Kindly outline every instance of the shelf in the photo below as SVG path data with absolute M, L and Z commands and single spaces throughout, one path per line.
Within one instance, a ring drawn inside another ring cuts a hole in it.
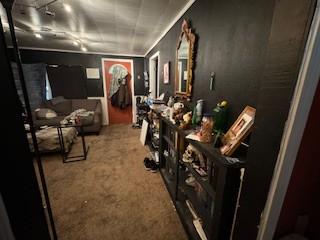
M 170 195 L 174 202 L 175 196 L 175 192 L 174 185 L 172 184 L 177 184 L 172 180 L 170 179 L 171 177 L 167 172 L 165 168 L 160 168 L 159 170 L 162 177 L 167 188 Z
M 164 157 L 166 161 L 168 161 L 172 163 L 173 163 L 176 161 L 172 158 L 174 157 L 168 156 L 167 156 L 163 154 Z
M 189 239 L 201 239 L 193 224 L 193 217 L 186 203 L 186 200 L 190 201 L 199 218 L 201 218 L 203 223 L 203 228 L 207 235 L 207 239 L 223 239 L 218 236 L 227 236 L 232 226 L 233 216 L 231 212 L 236 202 L 240 168 L 246 167 L 244 162 L 230 164 L 226 157 L 221 154 L 218 148 L 214 148 L 212 144 L 207 144 L 189 139 L 185 137 L 195 130 L 185 130 L 179 129 L 179 126 L 172 123 L 167 119 L 162 117 L 160 124 L 160 146 L 161 152 L 159 152 L 162 166 L 160 170 L 162 178 L 175 206 L 180 219 L 188 235 Z M 182 149 L 186 144 L 191 144 L 207 157 L 209 162 L 208 166 L 212 167 L 214 171 L 213 181 L 211 180 L 212 176 L 202 176 L 192 167 L 191 163 L 186 163 L 182 161 Z M 193 175 L 197 183 L 196 189 L 186 184 L 185 180 L 188 175 Z M 164 150 L 169 151 L 169 157 L 163 154 Z M 201 187 L 202 191 L 197 190 Z
M 146 144 L 149 148 L 150 152 L 153 152 L 158 151 L 159 147 L 154 146 L 154 145 L 150 139 L 149 142 L 148 140 Z
M 153 149 L 158 150 L 159 148 L 158 144 L 157 146 L 151 139 L 151 142 Z
M 171 122 L 168 118 L 162 117 L 161 119 L 169 126 L 173 129 L 176 130 L 180 130 L 178 126 Z
M 205 177 L 200 176 L 197 172 L 191 165 L 190 163 L 186 163 L 182 161 L 180 161 L 180 163 L 187 167 L 187 168 L 195 178 L 200 184 L 203 188 L 209 195 L 211 198 L 215 199 L 215 192 L 212 186 L 207 179 L 204 179 Z
M 171 121 L 163 117 L 162 116 L 162 120 L 173 129 L 177 131 L 185 140 L 194 146 L 201 152 L 209 156 L 213 156 L 213 161 L 228 168 L 241 168 L 245 167 L 245 165 L 244 161 L 238 163 L 230 164 L 230 163 L 226 161 L 226 157 L 220 153 L 219 149 L 213 147 L 213 145 L 209 143 L 204 143 L 186 138 L 186 136 L 193 132 L 195 130 L 185 130 L 179 129 L 179 127 L 171 122 Z
M 186 138 L 185 137 L 186 141 L 187 141 L 195 147 L 201 152 L 208 156 L 212 156 L 212 160 L 210 157 L 209 159 L 220 165 L 222 165 L 227 168 L 242 168 L 246 165 L 245 164 L 244 162 L 234 163 L 230 164 L 230 163 L 226 161 L 226 157 L 221 154 L 218 149 L 213 147 L 212 144 L 206 143 L 204 143 Z
M 185 183 L 185 179 L 188 177 L 185 173 L 181 173 L 181 177 L 179 180 L 179 186 L 178 188 L 181 193 L 187 196 L 187 199 L 189 199 L 193 206 L 199 218 L 203 219 L 203 223 L 209 223 L 210 221 L 210 208 L 213 206 L 209 206 L 205 207 L 205 203 L 200 201 L 201 200 L 197 197 L 197 193 L 194 188 L 195 187 L 190 186 Z M 214 202 L 211 196 L 207 195 L 207 200 L 203 200 L 208 203 L 211 203 L 207 205 L 212 205 Z
M 163 136 L 163 138 L 168 144 L 171 148 L 175 149 L 175 146 L 171 139 L 167 136 Z
M 179 218 L 185 229 L 189 237 L 189 239 L 196 240 L 201 240 L 200 236 L 198 235 L 197 231 L 194 226 L 193 222 L 193 218 L 191 213 L 190 213 L 189 209 L 184 201 L 176 201 L 174 204 L 178 213 Z

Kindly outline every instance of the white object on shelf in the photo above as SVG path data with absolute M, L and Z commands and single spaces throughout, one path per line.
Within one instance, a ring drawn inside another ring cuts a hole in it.
M 153 136 L 158 139 L 159 139 L 159 133 L 154 133 Z
M 30 131 L 30 125 L 28 124 L 24 124 L 25 129 L 26 131 Z
M 159 163 L 159 152 L 157 151 L 155 151 L 155 162 L 158 163 Z
M 191 133 L 185 137 L 188 139 L 195 140 L 196 141 L 200 141 L 200 137 L 195 133 Z
M 147 131 L 148 129 L 148 122 L 145 120 L 143 120 L 141 131 L 140 136 L 140 141 L 142 144 L 144 146 L 146 142 Z
M 201 220 L 197 215 L 190 201 L 188 200 L 186 200 L 186 204 L 191 213 L 193 217 L 193 224 L 195 228 L 201 239 L 202 240 L 207 240 L 206 234 L 205 233 L 202 227 Z

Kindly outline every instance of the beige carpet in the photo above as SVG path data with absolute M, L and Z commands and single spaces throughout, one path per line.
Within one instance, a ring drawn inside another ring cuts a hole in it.
M 60 155 L 43 156 L 43 162 L 58 236 L 60 240 L 82 240 L 137 239 L 141 240 L 148 239 L 174 240 L 187 239 L 177 214 L 174 209 L 159 173 L 152 173 L 145 171 L 142 162 L 145 156 L 148 156 L 148 150 L 140 144 L 139 139 L 140 130 L 133 129 L 126 125 L 113 125 L 102 130 L 100 136 L 89 136 L 85 139 L 90 147 L 87 161 L 63 164 Z M 81 143 L 79 138 L 73 147 L 73 153 L 79 152 Z

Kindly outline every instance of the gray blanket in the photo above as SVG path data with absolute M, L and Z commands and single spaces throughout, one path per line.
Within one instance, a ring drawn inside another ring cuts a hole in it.
M 51 152 L 60 150 L 60 147 L 58 135 L 57 128 L 53 127 L 49 127 L 44 129 L 43 129 L 36 132 L 37 141 L 38 143 L 40 153 L 41 152 Z M 68 128 L 62 128 L 62 132 L 64 141 L 65 149 L 68 152 L 70 148 L 77 135 L 77 131 L 74 127 L 70 127 Z M 32 134 L 28 133 L 28 139 L 31 151 L 35 150 L 34 149 L 31 135 Z

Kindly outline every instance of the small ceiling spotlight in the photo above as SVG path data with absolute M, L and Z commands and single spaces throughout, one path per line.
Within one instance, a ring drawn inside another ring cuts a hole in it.
M 41 39 L 42 39 L 42 35 L 38 33 L 36 33 L 34 34 L 36 38 Z
M 73 41 L 73 45 L 76 46 L 80 45 L 79 44 L 79 42 L 77 41 Z
M 82 45 L 81 49 L 83 52 L 87 52 L 87 48 L 83 46 Z
M 64 4 L 64 8 L 67 12 L 71 13 L 69 12 L 72 12 L 72 9 L 70 5 L 68 4 Z

